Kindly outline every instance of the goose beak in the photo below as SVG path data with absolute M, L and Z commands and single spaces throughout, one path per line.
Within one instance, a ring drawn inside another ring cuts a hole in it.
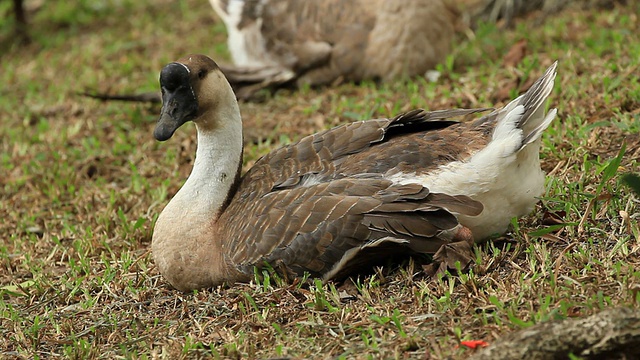
M 161 73 L 160 81 L 162 92 L 162 109 L 154 131 L 154 137 L 160 141 L 165 141 L 172 137 L 175 131 L 186 122 L 195 119 L 198 111 L 198 102 L 193 89 L 189 81 L 189 70 L 182 64 L 173 63 L 166 66 Z
M 173 92 L 164 91 L 163 98 L 163 104 L 159 118 L 154 131 L 154 137 L 160 141 L 165 141 L 172 137 L 175 131 L 186 122 L 195 118 L 198 107 L 197 100 L 190 89 L 179 89 Z

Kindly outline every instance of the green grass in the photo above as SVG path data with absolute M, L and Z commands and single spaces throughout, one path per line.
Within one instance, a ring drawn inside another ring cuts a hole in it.
M 386 268 L 344 284 L 287 284 L 272 273 L 259 274 L 253 283 L 183 294 L 171 289 L 155 269 L 149 250 L 153 222 L 190 172 L 196 144 L 191 126 L 179 132 L 169 144 L 158 144 L 151 135 L 159 108 L 140 104 L 102 103 L 76 95 L 87 88 L 114 92 L 155 91 L 160 67 L 192 51 L 206 53 L 223 62 L 227 58 L 224 30 L 205 1 L 78 1 L 74 7 L 63 2 L 45 2 L 29 17 L 32 43 L 22 47 L 11 38 L 13 21 L 0 22 L 0 84 L 0 356 L 4 358 L 194 358 L 336 357 L 341 358 L 467 357 L 471 351 L 457 346 L 461 340 L 481 339 L 489 342 L 510 331 L 552 319 L 587 315 L 612 306 L 636 306 L 640 300 L 640 201 L 622 180 L 624 173 L 639 173 L 640 145 L 640 54 L 638 3 L 610 11 L 571 11 L 548 17 L 544 23 L 528 18 L 509 31 L 483 24 L 473 40 L 462 40 L 440 69 L 442 75 L 437 84 L 420 79 L 377 86 L 371 83 L 297 92 L 280 91 L 263 103 L 241 104 L 247 133 L 246 166 L 273 148 L 320 129 L 353 120 L 392 115 L 415 107 L 434 108 L 499 106 L 521 91 L 555 59 L 560 59 L 558 78 L 549 105 L 559 108 L 559 117 L 544 134 L 541 155 L 548 176 L 546 192 L 534 213 L 516 222 L 506 236 L 477 247 L 475 265 L 469 273 L 429 280 L 411 264 L 395 269 Z M 502 57 L 520 39 L 527 40 L 527 56 L 513 68 L 502 66 Z M 6 20 L 10 2 L 1 2 L 0 13 Z

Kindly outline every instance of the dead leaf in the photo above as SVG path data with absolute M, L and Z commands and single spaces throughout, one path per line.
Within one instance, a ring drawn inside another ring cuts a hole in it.
M 503 65 L 506 67 L 516 67 L 522 60 L 526 56 L 527 50 L 527 42 L 524 38 L 511 46 L 510 50 L 507 53 L 503 58 Z
M 509 100 L 513 97 L 512 96 L 511 92 L 513 89 L 518 87 L 518 79 L 512 79 L 505 83 L 500 84 L 500 86 L 495 90 L 491 96 L 492 101 L 496 103 L 503 103 Z
M 547 210 L 543 213 L 542 220 L 542 224 L 545 225 L 553 225 L 564 224 L 565 222 L 564 218 L 566 217 L 566 211 L 560 210 L 562 211 L 555 211 L 557 212 Z

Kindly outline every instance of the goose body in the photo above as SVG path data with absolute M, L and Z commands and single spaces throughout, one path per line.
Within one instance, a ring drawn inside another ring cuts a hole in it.
M 231 87 L 214 61 L 203 55 L 191 55 L 163 67 L 160 78 L 164 105 L 153 136 L 160 141 L 168 140 L 185 121 L 194 121 L 197 130 L 198 144 L 193 170 L 186 182 L 161 213 L 155 225 L 152 243 L 153 255 L 160 272 L 175 287 L 183 291 L 252 279 L 254 266 L 269 264 L 294 277 L 306 272 L 326 280 L 358 272 L 363 266 L 394 254 L 434 254 L 441 246 L 457 241 L 477 241 L 506 230 L 512 218 L 530 213 L 543 192 L 544 176 L 539 164 L 540 135 L 555 117 L 556 109 L 545 114 L 544 104 L 553 87 L 556 70 L 556 63 L 524 94 L 502 108 L 471 122 L 455 122 L 453 118 L 479 112 L 486 109 L 426 111 L 416 110 L 388 119 L 376 119 L 352 123 L 304 137 L 300 141 L 275 150 L 260 159 L 242 177 L 242 123 L 237 102 Z
M 254 91 L 264 86 L 294 81 L 314 86 L 329 84 L 339 81 L 359 81 L 365 79 L 378 79 L 385 80 L 405 76 L 422 75 L 444 59 L 449 54 L 458 14 L 454 7 L 443 0 L 209 0 L 211 5 L 226 25 L 228 36 L 228 45 L 235 67 L 224 67 L 224 72 L 238 91 L 238 97 L 248 97 Z M 244 87 L 238 83 L 252 84 Z

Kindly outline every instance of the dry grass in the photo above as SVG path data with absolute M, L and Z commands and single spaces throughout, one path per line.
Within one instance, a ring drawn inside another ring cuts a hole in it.
M 638 306 L 640 283 L 640 201 L 618 182 L 620 173 L 637 170 L 640 156 L 640 39 L 640 3 L 600 12 L 571 11 L 541 20 L 521 21 L 514 30 L 503 31 L 491 26 L 480 27 L 472 41 L 464 40 L 440 70 L 443 75 L 436 84 L 421 79 L 379 86 L 369 83 L 293 93 L 281 91 L 263 103 L 241 105 L 248 135 L 247 164 L 274 147 L 314 131 L 351 120 L 390 115 L 417 107 L 429 108 L 499 106 L 523 89 L 555 59 L 560 59 L 559 76 L 551 101 L 560 116 L 543 137 L 543 166 L 549 174 L 545 196 L 534 214 L 515 223 L 511 233 L 477 248 L 476 265 L 470 273 L 431 281 L 409 266 L 383 270 L 338 288 L 332 284 L 309 286 L 283 284 L 276 278 L 184 295 L 169 288 L 154 267 L 148 250 L 154 219 L 189 173 L 195 150 L 193 128 L 184 128 L 169 144 L 156 144 L 151 135 L 158 109 L 154 106 L 99 102 L 75 95 L 86 88 L 121 92 L 155 90 L 160 66 L 190 52 L 203 52 L 224 60 L 224 33 L 206 1 L 83 1 L 72 5 L 47 1 L 29 21 L 33 43 L 23 47 L 12 42 L 10 21 L 1 24 L 0 121 L 0 358 L 158 358 L 228 357 L 465 358 L 470 351 L 458 346 L 462 339 L 482 339 L 490 342 L 504 333 L 550 319 L 587 315 L 612 306 Z M 513 67 L 503 66 L 502 57 L 522 38 L 528 54 Z M 9 2 L 1 2 L 0 15 L 8 12 Z

